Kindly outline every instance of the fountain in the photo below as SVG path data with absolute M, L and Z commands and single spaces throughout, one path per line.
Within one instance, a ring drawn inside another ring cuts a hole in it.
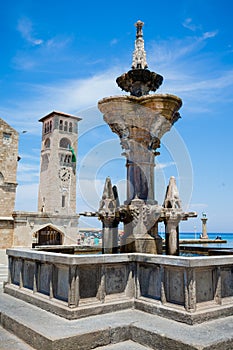
M 139 20 L 136 24 L 137 32 L 132 69 L 117 79 L 118 85 L 126 91 L 131 92 L 129 96 L 118 96 L 105 98 L 99 101 L 99 108 L 109 126 L 119 137 L 126 158 L 127 176 L 127 194 L 125 203 L 120 205 L 116 187 L 112 185 L 110 178 L 106 180 L 98 211 L 87 215 L 100 218 L 103 226 L 103 254 L 81 255 L 58 253 L 26 248 L 12 248 L 7 250 L 9 265 L 8 281 L 4 285 L 4 295 L 0 296 L 1 306 L 1 324 L 36 348 L 57 349 L 65 348 L 74 349 L 89 349 L 129 340 L 139 343 L 150 348 L 178 349 L 189 349 L 232 348 L 233 338 L 228 330 L 232 321 L 233 299 L 233 256 L 186 257 L 179 255 L 179 222 L 197 215 L 196 213 L 184 212 L 174 177 L 170 178 L 163 204 L 159 205 L 154 196 L 154 162 L 162 137 L 180 117 L 178 112 L 182 104 L 181 99 L 173 95 L 163 94 L 148 94 L 160 86 L 162 82 L 161 76 L 148 70 L 142 32 L 143 23 Z M 166 255 L 162 255 L 161 238 L 158 233 L 158 225 L 161 221 L 165 223 L 166 241 Z M 117 254 L 118 234 L 118 226 L 120 222 L 124 223 L 125 235 L 120 249 L 127 254 Z
M 99 109 L 104 115 L 105 122 L 110 126 L 111 130 L 119 136 L 121 145 L 123 149 L 123 154 L 126 158 L 127 176 L 127 197 L 125 203 L 118 210 L 119 221 L 124 222 L 124 235 L 121 246 L 121 252 L 134 252 L 158 254 L 162 254 L 162 239 L 158 233 L 158 221 L 164 221 L 166 226 L 166 235 L 172 238 L 167 240 L 167 253 L 177 255 L 179 250 L 178 245 L 178 225 L 180 221 L 197 215 L 193 213 L 183 213 L 181 206 L 160 206 L 154 196 L 154 177 L 155 157 L 160 154 L 157 150 L 160 146 L 160 141 L 163 135 L 170 130 L 173 125 L 180 117 L 179 110 L 182 105 L 182 101 L 179 97 L 168 94 L 148 94 L 152 91 L 156 91 L 162 83 L 164 77 L 148 70 L 142 30 L 143 22 L 139 21 L 135 24 L 137 29 L 135 44 L 135 49 L 133 56 L 132 69 L 116 79 L 118 86 L 131 95 L 117 96 L 104 98 L 98 102 Z M 168 195 L 171 196 L 174 180 L 171 180 Z

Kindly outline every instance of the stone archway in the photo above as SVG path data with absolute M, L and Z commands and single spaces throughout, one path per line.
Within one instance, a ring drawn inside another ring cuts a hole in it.
M 50 226 L 45 226 L 47 227 L 44 227 L 38 231 L 37 232 L 38 241 L 37 245 L 62 245 L 63 236 L 61 232 Z

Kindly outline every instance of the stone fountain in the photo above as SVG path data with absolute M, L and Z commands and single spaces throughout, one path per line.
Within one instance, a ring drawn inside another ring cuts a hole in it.
M 125 235 L 122 244 L 122 251 L 133 252 L 126 254 L 88 254 L 80 255 L 49 252 L 43 249 L 13 248 L 7 250 L 8 260 L 8 279 L 4 286 L 4 294 L 0 293 L 0 322 L 3 327 L 22 339 L 35 349 L 90 349 L 117 348 L 180 349 L 233 349 L 232 329 L 233 295 L 233 255 L 201 257 L 170 256 L 179 254 L 179 222 L 197 214 L 184 212 L 174 176 L 170 178 L 163 204 L 159 206 L 154 195 L 154 159 L 157 155 L 161 137 L 169 130 L 179 117 L 178 111 L 182 103 L 178 97 L 171 95 L 148 94 L 156 90 L 162 82 L 162 77 L 147 69 L 142 30 L 143 22 L 137 21 L 137 33 L 132 70 L 117 79 L 118 84 L 126 91 L 131 92 L 129 96 L 110 97 L 99 101 L 99 108 L 104 114 L 104 118 L 111 128 L 120 138 L 126 160 L 128 184 L 126 202 L 120 206 L 116 187 L 112 185 L 110 178 L 106 180 L 98 212 L 84 214 L 90 216 L 98 216 L 103 225 L 103 253 L 117 253 L 119 221 L 124 223 Z M 161 253 L 161 239 L 158 234 L 158 222 L 165 222 L 167 256 L 143 253 Z M 208 219 L 203 215 L 203 225 Z
M 189 216 L 194 216 L 194 214 L 183 213 L 181 206 L 173 207 L 160 206 L 155 198 L 154 189 L 154 177 L 155 157 L 160 154 L 157 150 L 160 146 L 160 141 L 163 135 L 170 130 L 173 125 L 180 117 L 179 110 L 182 105 L 182 101 L 179 97 L 169 94 L 150 94 L 151 91 L 155 92 L 163 82 L 163 76 L 149 70 L 146 60 L 142 28 L 144 24 L 141 20 L 135 24 L 137 29 L 133 56 L 132 69 L 118 77 L 116 81 L 119 87 L 131 94 L 104 98 L 98 102 L 99 109 L 104 115 L 105 122 L 110 126 L 111 130 L 119 136 L 121 145 L 123 149 L 123 154 L 126 158 L 127 176 L 127 192 L 125 204 L 119 208 L 120 219 L 124 224 L 124 235 L 121 246 L 121 252 L 133 252 L 162 254 L 162 240 L 158 233 L 158 221 L 164 221 L 166 226 L 167 234 L 173 237 L 175 232 L 175 239 L 168 238 L 167 242 L 175 242 L 178 238 L 178 225 L 180 220 L 185 219 Z M 167 248 L 167 253 L 178 254 L 178 248 L 177 244 L 173 249 Z M 103 216 L 102 210 L 101 221 Z

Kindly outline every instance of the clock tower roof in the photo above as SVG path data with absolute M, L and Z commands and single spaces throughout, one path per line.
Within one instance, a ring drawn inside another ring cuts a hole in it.
M 71 118 L 81 122 L 82 118 L 69 114 L 63 112 L 57 111 L 53 111 L 51 112 L 45 116 L 38 120 L 41 122 L 42 122 L 48 118 L 52 117 L 53 116 L 60 116 L 66 118 Z

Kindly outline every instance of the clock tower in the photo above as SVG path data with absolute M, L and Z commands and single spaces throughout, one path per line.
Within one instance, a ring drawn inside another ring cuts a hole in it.
M 78 123 L 81 119 L 81 118 L 61 112 L 53 111 L 39 120 L 39 121 L 43 123 L 42 132 L 41 158 L 40 163 L 40 178 L 38 200 L 38 211 L 54 214 L 67 215 L 72 215 L 76 214 L 76 162 L 78 131 Z

